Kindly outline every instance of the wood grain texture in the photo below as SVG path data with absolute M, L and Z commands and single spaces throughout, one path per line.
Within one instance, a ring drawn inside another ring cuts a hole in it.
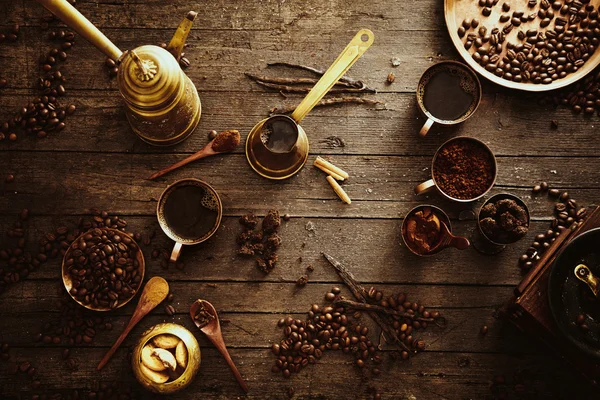
M 286 399 L 289 385 L 294 387 L 298 399 L 369 399 L 368 386 L 378 387 L 385 399 L 493 399 L 492 383 L 496 375 L 506 376 L 508 399 L 589 399 L 596 397 L 551 352 L 495 315 L 522 277 L 516 261 L 538 232 L 546 231 L 554 204 L 544 195 L 532 197 L 530 187 L 541 181 L 568 191 L 581 205 L 595 204 L 600 194 L 598 116 L 586 118 L 564 109 L 538 105 L 538 97 L 508 91 L 483 81 L 483 99 L 477 113 L 468 122 L 448 129 L 435 126 L 425 140 L 416 135 L 424 120 L 417 109 L 414 92 L 420 75 L 438 60 L 459 59 L 446 32 L 442 1 L 436 0 L 329 0 L 289 0 L 186 2 L 179 0 L 78 0 L 77 7 L 122 49 L 168 41 L 183 16 L 192 8 L 199 12 L 185 50 L 192 64 L 186 71 L 198 88 L 204 111 L 196 132 L 182 144 L 164 149 L 146 145 L 134 136 L 127 124 L 115 80 L 109 79 L 102 54 L 79 38 L 61 70 L 67 77 L 67 96 L 60 101 L 78 106 L 64 131 L 42 140 L 22 136 L 16 143 L 0 142 L 0 233 L 9 227 L 22 207 L 30 209 L 29 242 L 33 248 L 39 235 L 63 224 L 72 224 L 92 206 L 109 210 L 128 220 L 131 231 L 158 233 L 150 246 L 142 246 L 147 260 L 147 278 L 158 274 L 168 280 L 175 295 L 176 316 L 168 317 L 161 305 L 139 324 L 100 376 L 94 367 L 126 324 L 137 300 L 109 315 L 115 327 L 98 335 L 92 346 L 74 346 L 71 353 L 79 362 L 78 370 L 69 372 L 60 356 L 63 346 L 46 346 L 31 339 L 43 323 L 59 317 L 56 305 L 60 260 L 52 260 L 0 295 L 0 342 L 11 343 L 11 362 L 29 360 L 37 366 L 43 389 L 88 389 L 96 380 L 141 390 L 131 375 L 127 355 L 139 334 L 150 325 L 168 320 L 190 327 L 202 345 L 203 360 L 199 375 L 190 388 L 172 399 Z M 271 373 L 270 345 L 282 337 L 276 320 L 289 314 L 299 318 L 335 284 L 351 296 L 321 255 L 325 250 L 348 266 L 362 283 L 390 292 L 406 292 L 411 299 L 441 311 L 449 321 L 445 331 L 434 327 L 418 334 L 426 341 L 428 350 L 407 362 L 389 362 L 389 349 L 384 350 L 384 374 L 369 381 L 343 354 L 330 354 L 289 381 Z M 274 76 L 311 76 L 297 71 L 266 67 L 268 62 L 284 61 L 326 68 L 361 27 L 375 32 L 375 43 L 348 73 L 379 91 L 367 97 L 385 102 L 382 108 L 348 105 L 315 109 L 302 121 L 312 149 L 308 165 L 295 177 L 284 182 L 268 182 L 252 172 L 242 151 L 199 161 L 152 183 L 144 178 L 205 146 L 209 130 L 239 129 L 243 141 L 254 124 L 274 106 L 298 104 L 302 97 L 267 92 L 246 78 L 244 72 Z M 413 195 L 413 187 L 430 176 L 431 157 L 442 143 L 456 135 L 476 136 L 490 146 L 498 156 L 499 176 L 493 193 L 512 192 L 528 203 L 533 221 L 528 237 L 493 257 L 481 255 L 472 248 L 460 252 L 451 248 L 431 258 L 418 258 L 401 245 L 400 228 L 403 216 L 416 204 L 434 203 L 449 213 L 455 233 L 475 237 L 475 221 L 458 221 L 461 210 L 478 210 L 482 202 L 457 206 L 432 193 L 420 198 Z M 171 249 L 172 243 L 161 232 L 155 217 L 156 199 L 169 183 L 188 176 L 209 181 L 222 196 L 225 217 L 216 235 L 204 244 L 183 248 L 184 269 L 164 269 L 149 256 L 153 248 Z M 19 106 L 35 97 L 35 80 L 40 75 L 39 56 L 52 49 L 38 20 L 46 12 L 34 2 L 0 0 L 0 33 L 19 22 L 22 34 L 16 43 L 0 43 L 0 75 L 9 82 L 0 92 L 0 121 L 12 116 Z M 262 216 L 272 207 L 293 216 L 283 225 L 279 264 L 266 276 L 249 260 L 237 257 L 235 239 L 240 229 L 237 218 L 250 210 Z M 224 361 L 192 325 L 186 309 L 197 297 L 212 301 L 225 321 L 222 334 L 251 390 L 244 398 Z M 310 165 L 319 154 L 351 173 L 343 186 L 353 201 L 351 207 L 341 203 L 325 181 L 324 174 Z M 35 392 L 29 379 L 6 374 L 10 363 L 0 362 L 0 399 L 21 399 Z M 303 289 L 294 284 L 309 264 L 315 268 Z M 514 374 L 528 376 L 524 394 L 516 393 Z M 332 136 L 343 139 L 345 147 L 333 147 Z M 389 86 L 385 78 L 392 71 L 397 80 Z M 486 337 L 478 334 L 482 324 L 490 328 Z M 550 130 L 551 119 L 559 120 L 559 129 Z M 13 183 L 3 182 L 8 173 L 16 176 Z M 390 64 L 393 56 L 401 60 L 397 69 Z

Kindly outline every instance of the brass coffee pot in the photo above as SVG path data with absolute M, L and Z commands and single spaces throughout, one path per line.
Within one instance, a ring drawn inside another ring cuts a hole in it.
M 127 118 L 134 132 L 143 140 L 153 145 L 163 146 L 176 144 L 187 138 L 194 130 L 199 122 L 201 113 L 201 104 L 196 88 L 190 79 L 181 69 L 178 62 L 190 29 L 197 14 L 191 10 L 180 24 L 166 49 L 153 45 L 145 45 L 123 52 L 118 48 L 98 29 L 66 0 L 36 0 L 107 56 L 117 62 L 119 69 L 117 77 L 119 90 L 125 102 Z

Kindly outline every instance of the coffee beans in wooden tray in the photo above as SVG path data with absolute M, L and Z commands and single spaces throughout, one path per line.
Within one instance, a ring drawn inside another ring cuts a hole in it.
M 64 256 L 62 269 L 63 281 L 66 289 L 75 301 L 86 308 L 98 311 L 107 311 L 121 307 L 131 300 L 137 292 L 143 280 L 145 269 L 144 257 L 139 247 L 132 237 L 119 230 L 107 228 L 93 228 L 82 234 L 73 242 Z
M 445 16 L 448 29 L 454 44 L 461 55 L 470 66 L 487 79 L 506 87 L 529 91 L 546 91 L 566 86 L 585 76 L 600 63 L 600 53 L 597 49 L 600 42 L 599 0 L 477 0 L 471 1 L 445 0 Z

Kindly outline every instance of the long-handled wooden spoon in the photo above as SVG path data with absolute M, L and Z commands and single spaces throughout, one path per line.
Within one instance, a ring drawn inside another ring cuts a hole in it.
M 198 299 L 190 306 L 190 316 L 196 325 L 208 338 L 215 346 L 225 359 L 242 389 L 247 393 L 248 391 L 246 384 L 232 360 L 227 350 L 223 339 L 218 316 L 216 311 L 213 305 L 207 301 Z M 200 315 L 204 315 L 202 319 L 197 318 Z
M 183 166 L 188 164 L 196 160 L 208 157 L 214 155 L 233 151 L 240 144 L 240 133 L 236 130 L 228 130 L 218 134 L 216 137 L 207 144 L 199 151 L 184 159 L 162 170 L 151 175 L 147 180 L 153 180 Z
M 169 286 L 166 280 L 160 277 L 153 277 L 146 283 L 136 308 L 128 324 L 111 348 L 102 359 L 97 367 L 100 371 L 107 363 L 135 325 L 146 315 L 164 300 L 167 296 L 169 292 Z

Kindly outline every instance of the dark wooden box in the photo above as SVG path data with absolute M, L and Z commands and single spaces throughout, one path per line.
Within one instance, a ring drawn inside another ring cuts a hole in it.
M 600 207 L 596 207 L 586 219 L 574 230 L 565 230 L 542 256 L 535 266 L 529 272 L 515 290 L 515 294 L 501 309 L 501 314 L 513 323 L 521 330 L 535 339 L 539 339 L 544 342 L 554 351 L 593 384 L 600 381 L 600 363 L 581 352 L 565 339 L 557 327 L 549 307 L 549 301 L 547 296 L 549 271 L 552 264 L 559 253 L 572 239 L 584 232 L 594 228 L 600 227 Z

